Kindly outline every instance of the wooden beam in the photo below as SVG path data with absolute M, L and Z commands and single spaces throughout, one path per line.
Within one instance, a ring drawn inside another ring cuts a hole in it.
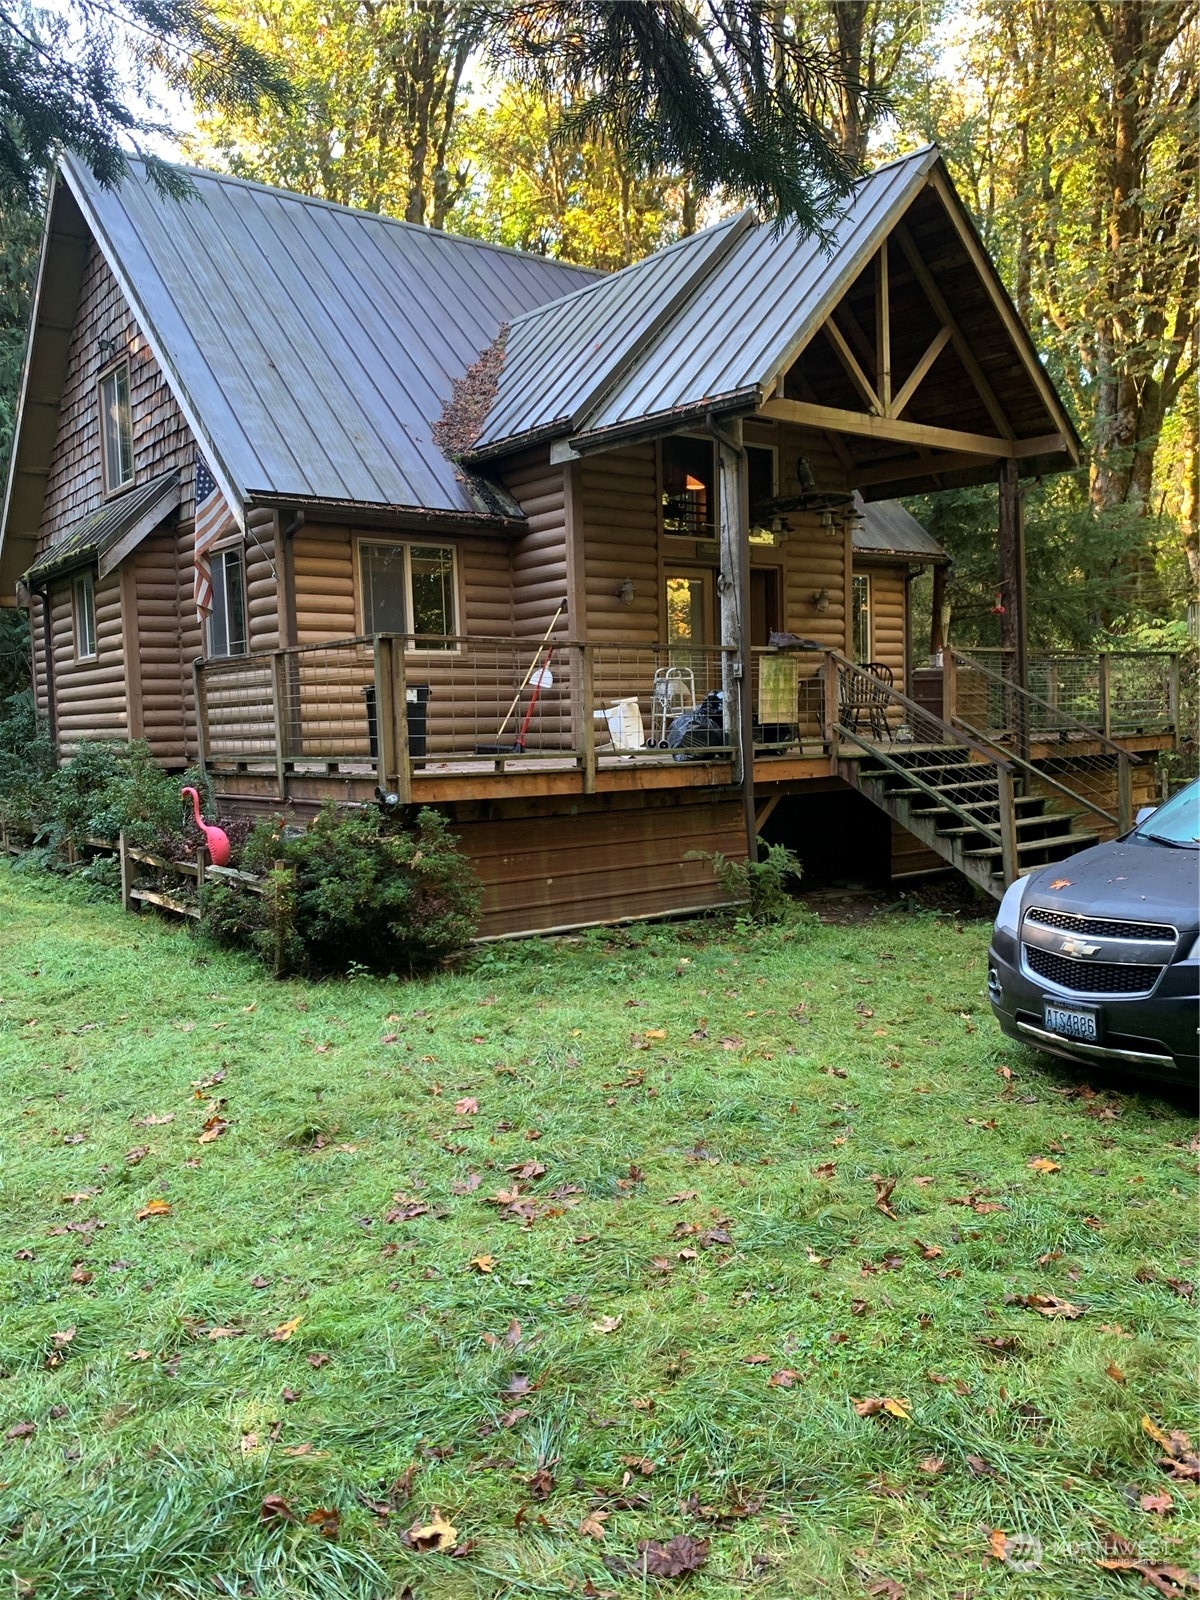
M 883 403 L 867 378 L 843 334 L 831 316 L 823 326 L 823 330 L 831 343 L 844 368 L 859 392 L 860 396 L 873 413 L 879 414 L 884 411 Z
M 996 459 L 1021 458 L 1061 450 L 1064 446 L 1063 435 L 1055 434 L 1028 440 L 1017 441 L 885 417 L 879 417 L 832 407 L 790 400 L 768 400 L 761 406 L 761 414 L 803 425 L 882 440 L 946 450 L 963 451 Z
M 1059 420 L 1066 428 L 1067 422 L 1059 397 L 1041 365 L 1029 334 L 1003 288 L 998 281 L 994 266 L 969 223 L 964 216 L 957 198 L 947 180 L 934 169 L 929 179 L 942 201 L 961 242 L 977 271 L 1018 352 L 1025 370 L 1038 390 L 1050 416 Z M 1075 455 L 1074 447 L 1068 445 L 1071 455 Z
M 920 255 L 905 225 L 897 224 L 894 234 L 915 276 L 932 308 L 944 325 L 950 329 L 955 350 L 999 432 L 1008 439 L 1014 436 L 1014 431 L 1002 407 L 942 294 Z
M 893 401 L 890 414 L 896 418 L 901 417 L 907 405 L 945 346 L 952 336 L 948 326 L 943 325 L 919 360 Z
M 875 463 L 856 469 L 854 473 L 854 486 L 862 488 L 914 478 L 930 477 L 983 465 L 991 466 L 995 458 L 972 452 L 950 452 L 937 455 L 925 455 Z
M 881 404 L 880 409 L 885 416 L 892 415 L 890 312 L 890 297 L 888 275 L 888 242 L 886 236 L 877 255 L 876 284 L 876 381 Z
M 875 350 L 872 342 L 868 339 L 864 330 L 844 297 L 833 309 L 830 314 L 831 318 L 835 316 L 840 318 L 852 344 L 857 350 L 860 361 L 873 365 L 875 358 Z

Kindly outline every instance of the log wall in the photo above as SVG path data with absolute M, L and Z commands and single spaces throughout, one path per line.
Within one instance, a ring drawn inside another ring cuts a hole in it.
M 94 241 L 90 249 L 72 335 L 55 445 L 39 535 L 39 553 L 70 525 L 103 503 L 97 378 L 113 361 L 115 352 L 129 354 L 135 483 L 174 468 L 180 469 L 185 500 L 190 497 L 193 478 L 193 440 L 164 376 L 137 325 L 134 314 Z
M 854 571 L 870 577 L 872 620 L 872 661 L 889 667 L 892 671 L 896 688 L 907 693 L 907 567 L 892 565 L 869 565 L 857 560 Z
M 115 573 L 95 584 L 96 657 L 81 661 L 76 659 L 72 585 L 69 578 L 51 586 L 52 640 L 57 730 L 60 754 L 70 756 L 84 739 L 126 739 L 128 732 L 120 579 Z

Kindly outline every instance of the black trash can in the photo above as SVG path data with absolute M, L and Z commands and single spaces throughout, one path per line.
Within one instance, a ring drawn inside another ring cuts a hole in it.
M 430 685 L 407 685 L 406 690 L 406 717 L 410 758 L 424 758 L 427 750 L 427 708 L 430 692 Z M 362 687 L 362 692 L 366 709 L 370 755 L 374 761 L 379 757 L 376 689 L 373 684 Z

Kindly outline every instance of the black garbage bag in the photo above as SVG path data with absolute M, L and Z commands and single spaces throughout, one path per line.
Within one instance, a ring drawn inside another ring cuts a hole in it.
M 683 712 L 673 719 L 667 731 L 666 739 L 667 747 L 676 751 L 675 760 L 703 759 L 697 752 L 727 743 L 723 715 L 723 691 L 711 691 L 697 705 Z

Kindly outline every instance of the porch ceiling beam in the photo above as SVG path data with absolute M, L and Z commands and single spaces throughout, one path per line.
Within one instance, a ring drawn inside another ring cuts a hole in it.
M 944 325 L 934 338 L 895 397 L 891 409 L 891 415 L 897 419 L 901 417 L 907 405 L 945 346 L 952 337 L 950 328 Z
M 919 253 L 905 225 L 901 222 L 893 232 L 916 278 L 930 305 L 944 326 L 949 329 L 955 351 L 978 393 L 999 433 L 1008 438 L 1014 437 L 1014 431 L 1006 415 L 941 292 Z
M 863 488 L 915 478 L 938 478 L 943 474 L 988 465 L 990 475 L 995 457 L 970 452 L 940 452 L 876 463 L 854 469 L 853 482 L 856 487 Z
M 876 282 L 876 379 L 878 386 L 881 413 L 885 416 L 892 415 L 890 302 L 888 267 L 888 244 L 886 236 L 877 255 Z
M 874 412 L 882 413 L 884 409 L 882 401 L 863 371 L 850 346 L 831 315 L 823 325 L 823 329 L 845 369 L 866 405 Z
M 997 459 L 1029 457 L 1058 452 L 1066 448 L 1064 436 L 1057 433 L 1021 440 L 995 437 L 851 411 L 787 399 L 771 399 L 762 403 L 761 414 L 802 425 L 886 441 L 973 454 Z

